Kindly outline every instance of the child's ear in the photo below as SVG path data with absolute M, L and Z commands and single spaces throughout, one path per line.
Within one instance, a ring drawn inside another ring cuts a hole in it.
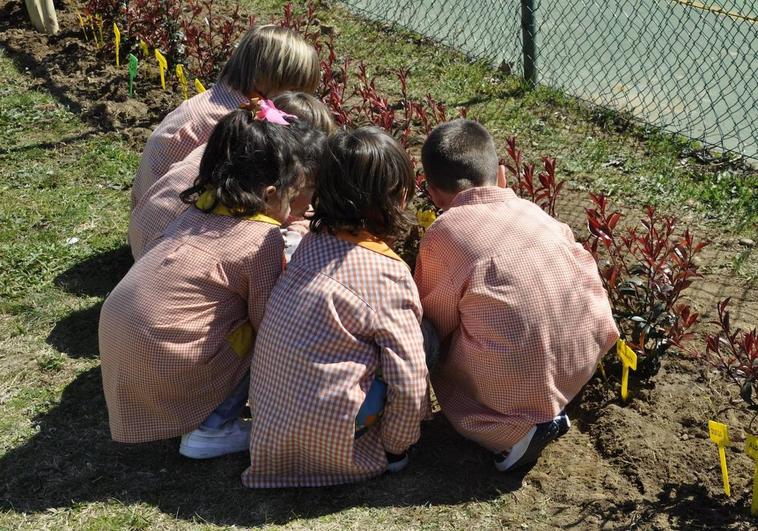
M 497 186 L 501 188 L 507 188 L 506 169 L 504 165 L 499 165 L 497 175 Z
M 276 187 L 272 186 L 267 186 L 263 191 L 263 199 L 267 202 L 278 197 L 277 194 L 278 192 Z

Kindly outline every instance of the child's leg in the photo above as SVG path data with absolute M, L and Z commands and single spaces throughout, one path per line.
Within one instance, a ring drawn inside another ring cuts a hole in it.
M 202 423 L 201 427 L 213 429 L 219 429 L 229 422 L 234 421 L 239 418 L 241 412 L 246 404 L 248 397 L 250 381 L 249 372 L 232 392 Z
M 189 433 L 182 436 L 179 450 L 180 454 L 193 459 L 207 459 L 244 451 L 249 448 L 250 428 L 250 421 L 244 421 L 238 417 L 248 398 L 249 384 L 249 372 L 232 392 L 205 420 L 198 428 Z
M 424 349 L 426 356 L 426 361 L 428 370 L 431 371 L 439 359 L 440 353 L 440 340 L 436 330 L 429 320 L 424 318 L 422 321 L 421 326 L 424 342 Z

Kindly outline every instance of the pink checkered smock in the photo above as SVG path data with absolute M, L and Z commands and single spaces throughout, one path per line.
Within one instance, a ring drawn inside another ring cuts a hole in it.
M 180 198 L 180 193 L 192 186 L 197 177 L 201 160 L 204 153 L 206 144 L 202 144 L 194 150 L 184 159 L 172 165 L 168 172 L 155 182 L 147 191 L 131 212 L 128 233 L 128 239 L 134 259 L 137 260 L 153 246 L 169 224 L 188 208 L 187 204 L 183 203 Z
M 221 83 L 217 83 L 212 88 L 185 101 L 177 108 L 169 114 L 164 119 L 153 132 L 147 142 L 134 180 L 131 195 L 133 209 L 150 187 L 167 172 L 171 165 L 183 159 L 199 146 L 207 142 L 218 121 L 226 115 L 248 101 L 241 93 Z
M 553 219 L 533 203 L 516 197 L 512 190 L 481 186 L 458 193 L 449 209 L 432 224 L 421 242 L 415 276 L 426 317 L 435 325 L 444 344 L 449 345 L 432 374 L 432 384 L 445 416 L 461 434 L 495 452 L 508 450 L 536 424 L 551 420 L 571 401 L 593 374 L 601 356 L 609 350 L 619 335 L 593 258 L 574 239 L 569 227 Z
M 103 383 L 113 440 L 135 443 L 174 437 L 192 431 L 228 396 L 249 370 L 253 339 L 263 317 L 266 302 L 283 267 L 283 243 L 278 227 L 270 223 L 205 213 L 193 207 L 179 216 L 154 248 L 142 257 L 108 296 L 102 308 L 99 326 L 99 338 Z
M 278 487 L 317 486 L 354 482 L 379 475 L 388 467 L 385 452 L 401 454 L 420 437 L 420 423 L 428 410 L 428 379 L 420 327 L 421 305 L 408 267 L 387 246 L 365 235 L 350 242 L 327 234 L 307 234 L 272 293 L 257 340 L 251 368 L 250 402 L 252 414 L 251 465 L 241 476 L 246 487 Z M 384 416 L 364 434 L 355 440 L 355 418 L 378 369 L 389 387 Z

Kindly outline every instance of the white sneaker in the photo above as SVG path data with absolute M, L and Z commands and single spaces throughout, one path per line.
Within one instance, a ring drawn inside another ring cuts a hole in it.
M 238 419 L 218 429 L 207 428 L 202 426 L 193 431 L 182 436 L 179 452 L 183 456 L 194 459 L 207 459 L 240 452 L 247 451 L 249 447 L 251 420 Z
M 396 473 L 402 471 L 408 465 L 409 461 L 408 453 L 396 455 L 387 453 L 387 461 L 388 459 L 387 471 L 390 473 Z

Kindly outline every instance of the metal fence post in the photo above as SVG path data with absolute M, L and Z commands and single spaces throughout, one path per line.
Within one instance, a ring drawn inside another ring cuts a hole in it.
M 535 5 L 537 0 L 521 0 L 521 20 L 523 43 L 523 55 L 524 77 L 528 84 L 533 87 L 537 84 L 537 29 L 535 12 L 537 7 Z

